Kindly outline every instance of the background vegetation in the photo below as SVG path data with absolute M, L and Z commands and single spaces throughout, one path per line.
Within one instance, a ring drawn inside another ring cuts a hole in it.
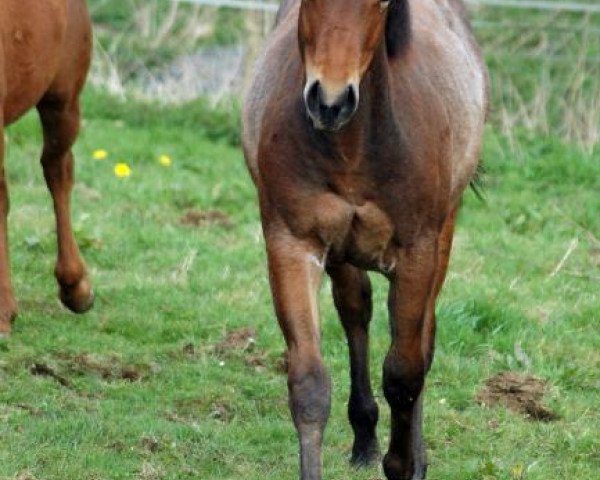
M 84 128 L 75 149 L 78 165 L 73 211 L 76 233 L 96 286 L 97 302 L 92 313 L 76 318 L 58 305 L 52 274 L 55 251 L 53 216 L 37 159 L 41 145 L 37 120 L 32 113 L 8 131 L 8 171 L 12 202 L 10 225 L 13 284 L 22 310 L 10 339 L 0 340 L 0 480 L 158 479 L 296 479 L 297 440 L 288 414 L 285 376 L 282 371 L 283 342 L 272 313 L 255 194 L 242 160 L 235 100 L 216 109 L 209 99 L 176 106 L 137 101 L 134 87 L 123 99 L 106 94 L 107 85 L 86 90 Z M 494 83 L 494 113 L 485 139 L 486 202 L 467 192 L 460 219 L 451 269 L 439 306 L 439 330 L 436 359 L 428 381 L 425 426 L 433 480 L 499 480 L 597 477 L 600 470 L 600 419 L 597 409 L 600 386 L 600 289 L 600 158 L 593 115 L 598 115 L 597 42 L 590 40 L 599 18 L 527 13 L 482 9 L 474 14 L 478 22 L 539 25 L 538 29 L 494 31 L 483 23 L 476 28 L 484 43 Z M 95 1 L 89 2 L 97 22 L 97 48 L 106 51 L 121 41 L 108 57 L 135 82 L 135 64 L 160 65 L 184 50 L 215 42 L 234 42 L 243 23 L 238 13 L 215 14 L 232 29 L 168 48 L 170 34 L 153 52 L 133 26 L 132 14 L 154 5 L 166 8 L 167 3 Z M 347 463 L 352 438 L 345 412 L 349 386 L 346 347 L 326 283 L 322 291 L 323 349 L 334 383 L 333 411 L 327 432 L 324 458 L 326 478 L 384 479 L 380 470 L 352 471 Z M 535 375 L 547 383 L 543 402 L 559 419 L 543 423 L 500 406 L 483 407 L 474 400 L 488 378 L 501 371 Z M 376 307 L 373 324 L 372 371 L 382 414 L 379 433 L 382 446 L 387 443 L 389 420 L 380 387 L 380 366 L 388 344 L 384 281 L 374 275 Z M 131 166 L 131 177 L 116 178 L 113 165 L 125 161 Z M 163 23 L 170 10 L 157 10 L 149 17 L 151 26 Z M 565 23 L 569 42 L 550 28 Z M 106 160 L 92 158 L 96 149 L 107 149 Z M 174 160 L 168 168 L 157 159 L 166 153 Z

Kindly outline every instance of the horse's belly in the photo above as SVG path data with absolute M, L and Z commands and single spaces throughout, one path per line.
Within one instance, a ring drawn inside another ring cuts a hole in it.
M 64 50 L 63 45 L 67 20 L 66 2 L 62 0 L 55 0 L 48 2 L 40 2 L 29 0 L 18 2 L 11 0 L 0 9 L 2 33 L 2 58 L 0 74 L 3 86 L 3 100 L 2 104 L 4 123 L 8 124 L 17 119 L 38 102 L 54 80 Z M 70 49 L 78 46 L 69 46 Z

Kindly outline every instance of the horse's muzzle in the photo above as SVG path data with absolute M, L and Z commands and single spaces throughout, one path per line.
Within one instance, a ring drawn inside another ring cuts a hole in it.
M 305 104 L 309 115 L 313 122 L 315 128 L 319 130 L 337 131 L 350 121 L 357 109 L 359 96 L 357 88 L 351 84 L 346 87 L 333 101 L 329 100 L 320 81 L 316 80 L 306 87 L 304 95 Z

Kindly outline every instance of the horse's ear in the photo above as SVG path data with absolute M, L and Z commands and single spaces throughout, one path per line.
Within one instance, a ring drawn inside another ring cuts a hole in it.
M 389 57 L 394 57 L 401 53 L 410 41 L 411 31 L 410 12 L 407 0 L 390 0 L 388 8 L 387 19 L 385 29 L 385 37 L 387 53 Z

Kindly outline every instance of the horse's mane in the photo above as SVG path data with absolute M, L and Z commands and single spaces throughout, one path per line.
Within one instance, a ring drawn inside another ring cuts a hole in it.
M 403 52 L 410 42 L 411 34 L 410 8 L 408 4 L 408 0 L 391 0 L 385 30 L 386 49 L 389 57 L 391 58 L 395 57 Z
M 283 0 L 277 12 L 275 20 L 275 26 L 279 24 L 282 19 L 285 18 L 286 15 L 297 0 Z

